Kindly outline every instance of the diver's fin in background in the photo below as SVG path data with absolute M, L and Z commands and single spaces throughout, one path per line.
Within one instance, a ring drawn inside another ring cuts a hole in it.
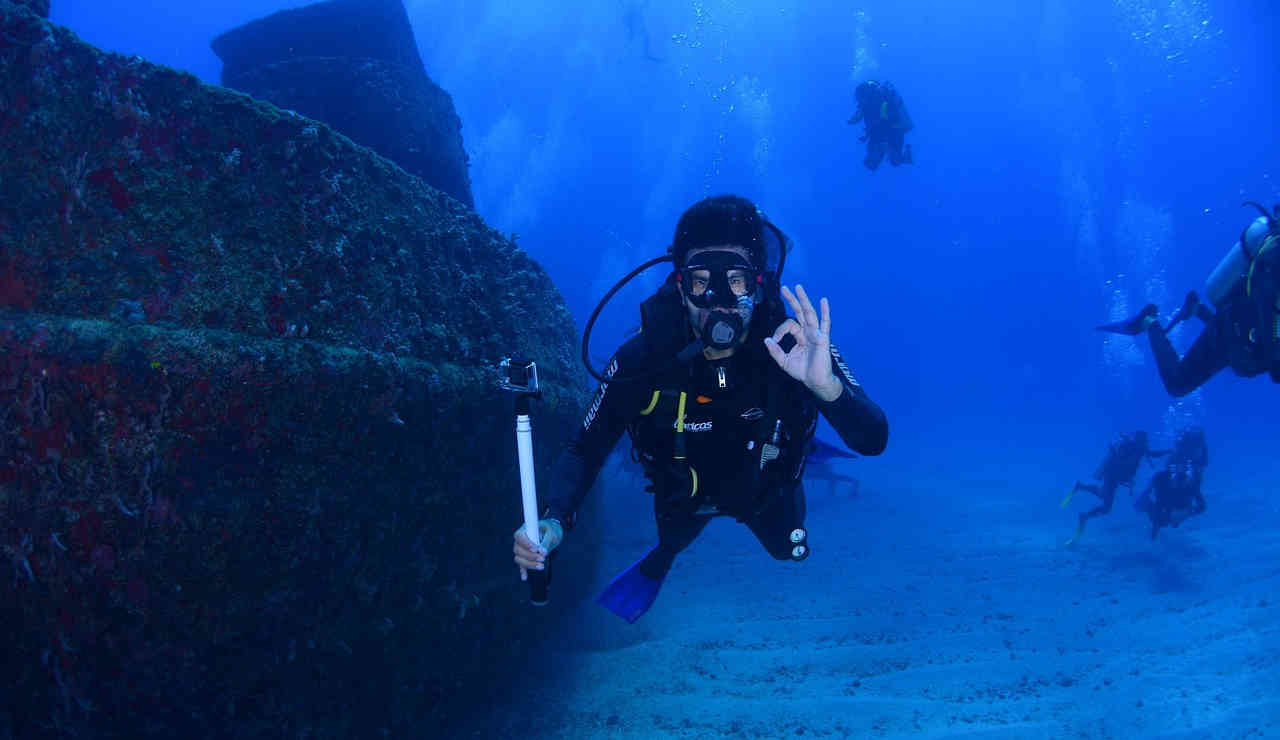
M 1210 308 L 1202 303 L 1194 290 L 1187 293 L 1182 306 L 1164 329 L 1166 333 L 1170 331 L 1178 324 L 1194 316 L 1198 318 L 1203 322 L 1208 323 L 1214 318 L 1214 313 Z
M 617 576 L 596 599 L 596 603 L 608 609 L 632 624 L 648 610 L 655 600 L 665 577 L 665 570 L 660 578 L 652 578 L 642 572 L 642 566 L 657 549 L 653 550 Z
M 1158 308 L 1153 304 L 1147 304 L 1135 317 L 1121 321 L 1097 326 L 1096 330 L 1132 336 L 1137 336 L 1148 326 L 1147 318 L 1157 316 Z
M 1064 543 L 1064 545 L 1069 547 L 1076 543 L 1083 534 L 1085 527 L 1085 521 L 1082 513 L 1076 532 L 1075 532 L 1073 536 Z
M 824 441 L 816 436 L 810 439 L 807 452 L 809 461 L 820 464 L 830 462 L 836 459 L 857 459 L 857 455 L 838 446 Z

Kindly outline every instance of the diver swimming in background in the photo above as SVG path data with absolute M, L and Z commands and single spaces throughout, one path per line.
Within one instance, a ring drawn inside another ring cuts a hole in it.
M 1200 484 L 1200 479 L 1192 476 L 1185 471 L 1173 470 L 1165 470 L 1156 474 L 1147 488 L 1139 497 L 1135 505 L 1141 511 L 1147 513 L 1151 522 L 1151 539 L 1156 539 L 1161 528 L 1168 527 L 1178 528 L 1186 519 L 1202 514 L 1208 509 Z
M 639 39 L 642 46 L 644 58 L 655 63 L 663 61 L 653 53 L 650 44 L 650 36 L 648 28 L 643 16 L 648 1 L 638 3 L 622 0 L 622 20 L 627 29 L 628 41 L 634 42 Z
M 1161 327 L 1155 304 L 1148 304 L 1134 318 L 1097 327 L 1098 330 L 1134 336 L 1146 331 L 1162 381 L 1170 396 L 1180 397 L 1190 393 L 1226 367 L 1230 367 L 1237 376 L 1250 378 L 1268 372 L 1273 382 L 1280 383 L 1280 204 L 1270 214 L 1260 204 L 1247 202 L 1263 214 L 1244 229 L 1240 237 L 1210 275 L 1205 286 L 1205 294 L 1218 310 L 1211 310 L 1194 291 L 1188 293 L 1181 308 L 1167 326 Z M 1194 315 L 1207 325 L 1180 359 L 1167 336 L 1172 327 Z
M 875 171 L 887 154 L 891 166 L 914 163 L 910 145 L 905 143 L 905 135 L 915 127 L 906 109 L 904 101 L 890 82 L 880 83 L 873 80 L 860 83 L 855 90 L 856 111 L 847 123 L 853 125 L 861 121 L 865 124 L 864 134 L 859 139 L 867 143 L 867 153 L 863 164 L 870 170 Z
M 1152 460 L 1170 454 L 1170 450 L 1156 451 L 1149 449 L 1147 432 L 1139 429 L 1132 436 L 1124 435 L 1110 446 L 1093 477 L 1101 482 L 1096 485 L 1077 481 L 1060 505 L 1065 508 L 1076 491 L 1084 490 L 1099 497 L 1102 501 L 1097 507 L 1079 514 L 1077 532 L 1066 544 L 1073 544 L 1083 533 L 1088 519 L 1109 513 L 1112 509 L 1117 489 L 1121 486 L 1127 486 L 1132 490 L 1135 476 L 1143 460 Z
M 668 253 L 635 269 L 606 296 L 588 322 L 583 342 L 583 361 L 601 383 L 584 419 L 554 468 L 539 526 L 543 547 L 533 547 L 522 528 L 514 534 L 513 555 L 523 578 L 529 569 L 544 569 L 549 554 L 573 527 L 577 512 L 606 459 L 625 430 L 632 440 L 632 455 L 650 481 L 659 543 L 609 585 L 597 602 L 632 623 L 649 609 L 674 561 L 715 516 L 731 516 L 747 526 L 774 559 L 800 561 L 809 557 L 803 478 L 819 413 L 829 421 L 846 446 L 866 456 L 884 451 L 889 433 L 885 415 L 856 381 L 830 339 L 831 319 L 826 298 L 816 310 L 801 286 L 793 292 L 779 284 L 788 240 L 750 201 L 736 196 L 717 196 L 698 201 L 680 217 Z M 602 375 L 590 366 L 587 353 L 590 329 L 602 306 L 624 283 L 648 267 L 670 261 L 675 267 L 658 291 L 641 305 L 642 330 L 620 347 Z
M 1202 490 L 1203 475 L 1208 463 L 1208 452 L 1204 430 L 1199 427 L 1190 427 L 1182 432 L 1176 440 L 1167 469 L 1156 474 L 1148 486 L 1135 502 L 1135 508 L 1147 514 L 1152 524 L 1151 537 L 1155 540 L 1160 529 L 1167 526 L 1177 527 L 1188 518 L 1204 513 L 1207 506 Z

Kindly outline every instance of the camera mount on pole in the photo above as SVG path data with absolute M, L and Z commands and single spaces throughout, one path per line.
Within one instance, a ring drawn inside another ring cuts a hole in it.
M 522 501 L 526 536 L 535 547 L 540 545 L 535 474 L 532 439 L 531 401 L 541 397 L 535 361 L 518 361 L 506 358 L 499 363 L 504 375 L 500 387 L 515 394 L 516 406 L 516 431 L 520 473 Z M 548 603 L 548 587 L 550 579 L 550 559 L 544 571 L 528 570 L 531 604 L 542 606 Z

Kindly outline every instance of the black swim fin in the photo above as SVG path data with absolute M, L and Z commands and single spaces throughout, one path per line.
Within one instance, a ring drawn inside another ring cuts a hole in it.
M 1194 316 L 1206 323 L 1211 322 L 1214 317 L 1213 311 L 1201 302 L 1195 291 L 1189 291 L 1182 306 L 1164 329 L 1166 333 L 1170 331 L 1178 324 Z
M 1149 324 L 1148 318 L 1154 319 L 1159 311 L 1155 304 L 1147 304 L 1135 317 L 1121 321 L 1097 326 L 1096 330 L 1131 336 L 1135 336 L 1143 332 Z
M 650 553 L 619 574 L 595 601 L 632 624 L 649 609 L 655 600 L 663 582 L 667 569 L 662 569 L 661 576 L 655 578 L 645 574 L 643 566 L 656 554 L 656 546 Z

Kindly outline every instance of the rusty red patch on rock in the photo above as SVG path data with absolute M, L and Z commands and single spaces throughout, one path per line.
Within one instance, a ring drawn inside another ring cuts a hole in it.
M 128 210 L 132 204 L 132 199 L 123 184 L 116 178 L 114 173 L 109 169 L 103 168 L 88 174 L 87 181 L 91 184 L 105 189 L 113 206 L 120 212 Z
M 130 577 L 126 584 L 126 594 L 129 604 L 136 608 L 146 608 L 150 590 L 146 582 L 142 577 L 135 574 Z
M 157 496 L 147 509 L 146 516 L 148 523 L 164 527 L 177 522 L 177 516 L 172 500 L 164 496 Z M 183 483 L 185 488 L 190 488 L 190 479 L 184 479 Z
M 31 308 L 35 300 L 36 290 L 35 282 L 32 275 L 21 268 L 16 260 L 10 259 L 0 264 L 0 307 L 27 309 Z
M 109 573 L 115 568 L 116 560 L 114 549 L 108 544 L 102 543 L 93 547 L 90 553 L 89 559 L 92 566 L 97 572 L 102 574 Z

